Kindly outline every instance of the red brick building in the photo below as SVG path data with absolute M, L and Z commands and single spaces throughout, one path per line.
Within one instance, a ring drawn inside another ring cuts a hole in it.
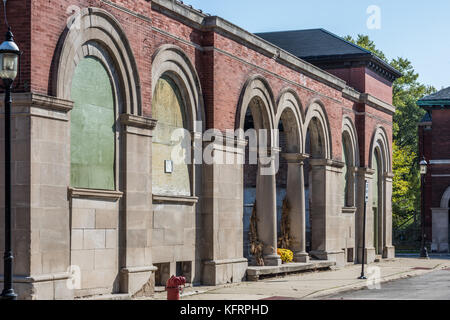
M 263 244 L 264 264 L 278 266 L 281 262 L 277 253 L 279 203 L 289 203 L 291 248 L 298 263 L 326 260 L 338 266 L 362 260 L 362 233 L 365 181 L 370 184 L 365 248 L 367 261 L 393 257 L 391 196 L 392 192 L 392 83 L 400 74 L 372 54 L 324 30 L 311 30 L 288 33 L 254 35 L 219 17 L 209 15 L 176 1 L 164 0 L 19 0 L 8 2 L 7 14 L 17 43 L 22 51 L 20 84 L 13 95 L 13 157 L 15 289 L 23 299 L 64 299 L 102 294 L 121 293 L 136 296 L 149 294 L 172 274 L 184 275 L 191 283 L 216 284 L 246 280 L 247 267 L 255 262 L 248 253 L 249 217 L 254 207 L 258 218 L 257 238 Z M 216 157 L 245 155 L 246 137 L 235 130 L 248 128 L 269 132 L 267 145 L 257 148 L 267 152 L 253 169 L 238 163 L 176 163 L 169 157 L 174 144 L 171 135 L 176 129 L 186 129 L 190 138 L 188 157 L 196 150 L 209 151 Z M 282 177 L 262 173 L 267 166 L 271 167 L 279 158 L 283 159 Z M 227 130 L 234 134 L 222 137 Z M 0 242 L 3 248 L 3 227 Z
M 428 169 L 424 179 L 424 185 L 422 186 L 423 210 L 422 220 L 424 224 L 426 239 L 427 243 L 431 243 L 431 250 L 434 252 L 448 252 L 449 248 L 449 242 L 450 174 L 450 114 L 449 110 L 450 104 L 450 88 L 446 88 L 434 94 L 428 96 L 418 101 L 418 105 L 425 109 L 428 112 L 419 125 L 419 151 L 420 159 L 425 159 L 428 164 Z

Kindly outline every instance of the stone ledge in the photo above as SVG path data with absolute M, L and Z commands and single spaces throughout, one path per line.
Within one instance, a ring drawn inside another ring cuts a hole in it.
M 248 267 L 246 272 L 248 281 L 258 281 L 260 276 L 275 276 L 279 274 L 290 273 L 304 271 L 319 269 L 329 268 L 337 264 L 333 261 L 312 261 L 307 263 L 291 263 L 283 264 L 279 266 L 261 266 L 263 267 L 254 266 Z
M 123 197 L 123 192 L 118 191 L 102 190 L 91 189 L 71 188 L 69 186 L 68 191 L 68 195 L 69 199 L 74 198 L 87 198 L 104 199 L 117 200 Z
M 155 194 L 152 196 L 154 204 L 155 203 L 172 203 L 185 204 L 192 205 L 197 203 L 199 198 L 198 197 L 182 196 L 176 196 L 156 195 Z
M 206 265 L 220 265 L 227 264 L 242 263 L 246 263 L 249 261 L 245 258 L 237 258 L 235 259 L 214 260 L 206 261 L 203 263 Z
M 154 266 L 145 266 L 143 267 L 126 267 L 121 269 L 121 272 L 128 273 L 137 273 L 148 272 L 152 272 L 157 271 L 158 268 Z
M 120 117 L 120 121 L 122 125 L 144 129 L 153 130 L 156 125 L 157 121 L 157 120 L 151 118 L 139 116 L 128 114 L 121 114 Z
M 65 112 L 69 112 L 73 107 L 73 102 L 69 100 L 61 99 L 56 97 L 50 96 L 43 94 L 31 92 L 27 92 L 25 93 L 12 93 L 12 103 L 13 107 L 29 107 L 40 108 L 57 111 Z M 3 107 L 4 103 L 4 96 L 3 92 L 0 96 L 0 106 Z
M 342 213 L 345 214 L 355 214 L 357 210 L 357 208 L 355 207 L 343 207 L 342 209 Z
M 65 280 L 70 278 L 71 276 L 72 275 L 66 272 L 62 272 L 64 273 L 46 274 L 41 275 L 21 276 L 13 276 L 13 282 L 16 283 L 31 283 L 46 282 L 58 280 Z M 0 282 L 4 282 L 4 276 L 0 274 Z

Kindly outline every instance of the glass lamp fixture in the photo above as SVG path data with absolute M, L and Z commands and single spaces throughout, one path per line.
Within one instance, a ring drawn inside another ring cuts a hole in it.
M 20 51 L 13 39 L 13 35 L 10 29 L 9 29 L 6 35 L 6 39 L 0 46 L 0 78 L 4 80 L 12 83 L 15 79 L 17 75 L 19 62 Z

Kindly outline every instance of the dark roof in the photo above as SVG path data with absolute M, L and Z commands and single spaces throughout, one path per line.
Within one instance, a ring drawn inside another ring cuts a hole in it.
M 289 52 L 302 59 L 317 65 L 340 61 L 371 61 L 376 70 L 380 68 L 384 70 L 383 74 L 388 77 L 392 81 L 401 76 L 401 73 L 371 52 L 348 41 L 324 29 L 311 29 L 307 30 L 300 30 L 260 33 L 256 33 L 256 35 L 273 44 Z
M 303 59 L 323 56 L 356 55 L 365 55 L 370 56 L 371 54 L 368 50 L 364 49 L 349 42 L 323 29 L 311 29 L 309 30 L 299 30 L 275 32 L 263 33 L 257 33 L 256 35 L 295 55 Z
M 422 123 L 431 122 L 432 122 L 432 117 L 430 112 L 426 112 L 425 116 L 424 116 L 420 122 Z
M 427 96 L 421 99 L 417 102 L 418 105 L 423 106 L 433 106 L 446 105 L 450 105 L 450 87 L 449 87 Z

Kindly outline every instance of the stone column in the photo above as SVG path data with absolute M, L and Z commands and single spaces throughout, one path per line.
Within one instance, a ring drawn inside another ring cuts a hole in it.
M 363 237 L 363 218 L 364 212 L 365 190 L 365 181 L 369 181 L 369 199 L 366 208 L 366 229 L 365 242 L 366 262 L 371 264 L 375 259 L 375 249 L 372 242 L 373 232 L 373 213 L 371 204 L 372 202 L 372 184 L 373 176 L 375 171 L 372 169 L 364 167 L 358 168 L 357 175 L 357 189 L 358 187 L 356 203 L 357 208 L 356 223 L 356 234 L 357 256 L 357 263 L 361 263 L 362 259 Z
M 73 299 L 74 293 L 68 284 L 70 276 L 69 270 L 70 260 L 70 217 L 67 190 L 70 180 L 70 111 L 73 105 L 71 101 L 29 92 L 13 94 L 13 104 L 11 112 L 12 137 L 12 186 L 13 242 L 14 266 L 13 275 L 14 289 L 19 299 L 41 300 L 66 299 Z M 4 159 L 4 127 L 3 106 L 4 96 L 0 94 L 0 101 L 2 108 L 0 112 L 0 155 L 1 159 L 0 168 L 0 244 L 1 257 L 3 256 L 4 240 L 3 226 L 4 216 Z M 0 288 L 3 288 L 3 277 L 0 277 Z M 3 262 L 1 262 L 0 274 L 3 274 Z
M 395 248 L 392 244 L 392 180 L 394 175 L 391 173 L 385 173 L 384 176 L 383 203 L 384 207 L 383 220 L 384 223 L 383 228 L 383 258 L 395 258 Z
M 156 269 L 152 263 L 151 244 L 153 223 L 152 218 L 151 148 L 152 138 L 152 131 L 157 123 L 153 119 L 127 114 L 122 114 L 120 120 L 123 127 L 123 136 L 125 140 L 124 153 L 125 160 L 124 171 L 120 173 L 124 178 L 124 205 L 122 209 L 120 227 L 120 245 L 119 262 L 121 267 L 120 282 L 120 291 L 132 295 L 148 295 L 153 293 L 154 285 L 154 273 Z
M 281 260 L 277 253 L 277 221 L 276 198 L 276 158 L 278 155 L 278 151 L 274 150 L 268 156 L 260 156 L 259 160 L 256 192 L 257 214 L 258 219 L 257 226 L 259 240 L 264 244 L 263 252 L 265 265 L 270 266 L 274 266 L 281 265 Z
M 432 237 L 431 252 L 449 252 L 449 240 L 448 236 L 449 232 L 448 228 L 449 224 L 448 217 L 449 219 L 449 208 L 432 208 Z
M 289 206 L 290 233 L 292 240 L 291 248 L 294 253 L 294 262 L 309 262 L 309 256 L 306 252 L 306 227 L 304 179 L 304 159 L 308 158 L 309 156 L 305 154 L 291 153 L 286 153 L 282 155 L 288 163 L 287 176 L 286 196 Z
M 202 271 L 202 280 L 204 285 L 217 285 L 231 282 L 235 283 L 243 281 L 245 278 L 248 262 L 243 256 L 243 165 L 245 157 L 245 140 L 237 139 L 233 137 L 224 137 L 217 135 L 209 141 L 204 141 L 205 154 L 212 155 L 214 163 L 203 163 L 203 170 L 202 221 L 201 240 L 200 247 L 202 251 L 202 259 L 204 263 Z

